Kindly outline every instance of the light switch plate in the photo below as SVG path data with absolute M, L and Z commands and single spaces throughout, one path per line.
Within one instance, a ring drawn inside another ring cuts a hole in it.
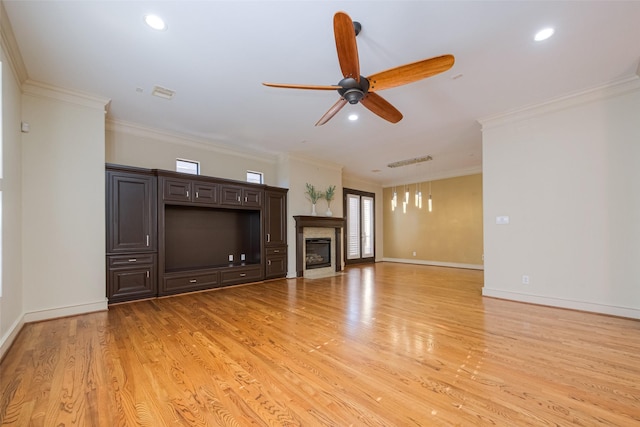
M 509 216 L 496 216 L 496 224 L 501 225 L 505 225 L 509 224 Z

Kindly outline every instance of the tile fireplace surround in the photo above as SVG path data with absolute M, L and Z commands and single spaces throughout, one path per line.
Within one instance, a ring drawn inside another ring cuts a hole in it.
M 309 274 L 305 274 L 305 256 L 304 252 L 305 244 L 305 238 L 310 237 L 326 237 L 331 238 L 332 242 L 331 253 L 332 251 L 332 266 L 325 269 L 316 269 L 323 270 L 329 269 L 328 273 L 333 274 L 342 270 L 342 245 L 341 241 L 342 231 L 345 225 L 345 218 L 317 216 L 294 216 L 296 223 L 296 276 L 313 278 L 323 274 L 322 270 Z

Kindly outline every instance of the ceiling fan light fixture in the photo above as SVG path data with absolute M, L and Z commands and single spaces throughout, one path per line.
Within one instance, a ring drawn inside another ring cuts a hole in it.
M 347 90 L 342 94 L 343 98 L 347 100 L 350 104 L 357 104 L 364 96 L 364 95 L 363 91 L 357 88 L 353 88 Z
M 354 113 L 355 114 L 350 114 L 348 117 L 349 120 L 352 121 L 357 121 L 358 119 L 358 115 Z
M 553 28 L 550 27 L 542 29 L 535 34 L 534 39 L 536 41 L 541 41 L 545 40 L 549 38 L 553 35 L 555 31 Z

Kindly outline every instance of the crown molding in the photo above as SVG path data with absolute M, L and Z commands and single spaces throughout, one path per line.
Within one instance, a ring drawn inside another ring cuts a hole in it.
M 50 85 L 45 83 L 28 80 L 22 84 L 23 94 L 44 98 L 48 98 L 72 104 L 102 110 L 105 114 L 111 99 L 97 96 L 77 91 L 74 91 Z
M 375 187 L 380 189 L 384 188 L 381 183 L 370 178 L 365 177 L 345 172 L 343 175 L 343 181 L 349 181 L 365 186 Z
M 507 124 L 530 119 L 537 116 L 554 112 L 602 100 L 640 90 L 640 75 L 634 75 L 610 83 L 573 93 L 538 104 L 523 107 L 495 115 L 486 117 L 478 120 L 484 130 L 500 126 Z
M 475 167 L 452 170 L 444 172 L 433 173 L 426 175 L 415 176 L 410 178 L 399 181 L 393 181 L 383 183 L 383 188 L 387 188 L 395 186 L 413 184 L 419 182 L 423 183 L 426 182 L 454 178 L 471 175 L 482 174 L 482 166 L 473 166 Z
M 344 165 L 339 164 L 332 162 L 317 159 L 305 156 L 298 153 L 289 153 L 288 155 L 289 161 L 293 161 L 306 163 L 310 165 L 321 167 L 327 169 L 331 169 L 341 173 L 343 169 Z
M 125 134 L 164 142 L 172 144 L 176 144 L 198 149 L 236 156 L 248 159 L 271 163 L 275 164 L 277 160 L 277 155 L 265 152 L 261 152 L 231 147 L 227 144 L 217 143 L 207 139 L 194 137 L 189 135 L 166 131 L 120 120 L 108 119 L 106 123 L 106 130 L 112 132 Z
M 4 1 L 0 1 L 0 43 L 7 59 L 14 76 L 17 80 L 19 84 L 21 84 L 28 80 L 28 74 L 14 35 L 13 30 L 4 6 Z

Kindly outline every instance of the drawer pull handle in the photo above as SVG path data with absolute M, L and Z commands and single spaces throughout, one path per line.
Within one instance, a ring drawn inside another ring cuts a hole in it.
M 199 198 L 199 192 L 197 191 L 196 190 L 195 195 L 196 199 Z
M 149 235 L 146 235 L 146 245 L 147 247 L 151 244 L 149 244 L 150 242 Z
M 147 269 L 146 273 L 146 277 L 149 278 L 150 278 L 150 273 Z
M 246 275 L 246 273 L 240 273 L 240 277 L 245 277 Z
M 278 253 L 281 251 L 278 250 L 274 250 L 274 253 Z
M 138 260 L 135 258 L 130 258 L 132 259 L 128 259 L 128 262 L 135 262 Z
M 188 281 L 191 283 L 197 283 L 197 280 L 195 279 L 193 279 Z
M 267 243 L 271 242 L 270 233 L 267 233 Z
M 271 263 L 271 260 L 268 260 L 268 264 L 270 267 Z

